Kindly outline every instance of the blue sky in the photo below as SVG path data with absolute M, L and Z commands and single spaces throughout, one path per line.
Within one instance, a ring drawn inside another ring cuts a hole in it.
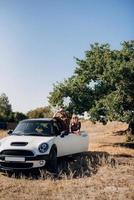
M 116 49 L 120 48 L 120 43 L 125 40 L 129 40 L 134 39 L 134 0 L 52 0 L 0 0 L 0 93 L 5 92 L 9 98 L 11 104 L 14 111 L 18 111 L 27 112 L 28 110 L 47 105 L 47 97 L 50 91 L 52 91 L 53 85 L 56 81 L 62 81 L 66 78 L 72 75 L 73 72 L 76 65 L 74 57 L 83 58 L 84 56 L 84 51 L 88 50 L 91 43 L 97 42 L 102 43 L 110 43 L 112 48 Z

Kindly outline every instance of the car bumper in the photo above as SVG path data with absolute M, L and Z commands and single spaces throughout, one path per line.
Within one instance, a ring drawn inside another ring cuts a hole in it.
M 1 156 L 0 159 L 0 169 L 5 170 L 25 170 L 35 168 L 39 168 L 44 167 L 48 159 L 48 155 L 39 155 L 32 157 L 28 157 L 12 156 Z

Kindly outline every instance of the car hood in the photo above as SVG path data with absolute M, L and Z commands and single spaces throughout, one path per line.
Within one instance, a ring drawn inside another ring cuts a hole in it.
M 8 136 L 0 140 L 0 151 L 7 149 L 23 149 L 35 151 L 38 151 L 38 148 L 41 143 L 48 143 L 52 141 L 54 137 L 50 137 L 36 136 L 21 136 L 11 135 L 13 136 Z M 23 143 L 23 142 L 27 144 L 24 146 L 12 146 L 11 144 L 15 142 L 16 143 Z

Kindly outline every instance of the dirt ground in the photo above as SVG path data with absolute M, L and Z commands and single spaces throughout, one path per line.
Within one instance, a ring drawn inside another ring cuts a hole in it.
M 98 123 L 94 124 L 88 121 L 82 123 L 82 129 L 85 130 L 89 133 L 90 140 L 89 145 L 89 152 L 85 152 L 84 154 L 78 156 L 72 160 L 59 161 L 63 169 L 60 174 L 58 178 L 55 178 L 47 172 L 33 172 L 30 174 L 21 174 L 17 175 L 13 174 L 12 177 L 9 177 L 1 171 L 0 176 L 1 185 L 0 189 L 0 200 L 13 200 L 17 199 L 30 200 L 52 200 L 50 199 L 56 200 L 69 199 L 74 200 L 79 199 L 86 200 L 84 199 L 99 200 L 134 200 L 134 144 L 125 142 L 126 139 L 124 135 L 122 135 L 122 131 L 127 128 L 127 124 L 116 122 L 111 122 L 104 126 Z M 0 132 L 1 137 L 6 136 L 5 132 Z

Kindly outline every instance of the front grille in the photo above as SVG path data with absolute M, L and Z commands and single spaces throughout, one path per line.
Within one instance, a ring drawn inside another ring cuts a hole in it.
M 27 142 L 13 142 L 12 141 L 11 146 L 25 146 L 29 143 Z
M 7 162 L 3 163 L 5 162 L 1 163 L 0 162 L 1 167 L 6 168 L 19 169 L 28 169 L 32 168 L 33 164 L 34 163 L 21 163 L 9 162 L 5 163 Z
M 22 157 L 29 156 L 34 156 L 34 153 L 30 151 L 26 150 L 3 150 L 0 154 L 1 155 L 6 155 L 19 156 L 24 156 Z

